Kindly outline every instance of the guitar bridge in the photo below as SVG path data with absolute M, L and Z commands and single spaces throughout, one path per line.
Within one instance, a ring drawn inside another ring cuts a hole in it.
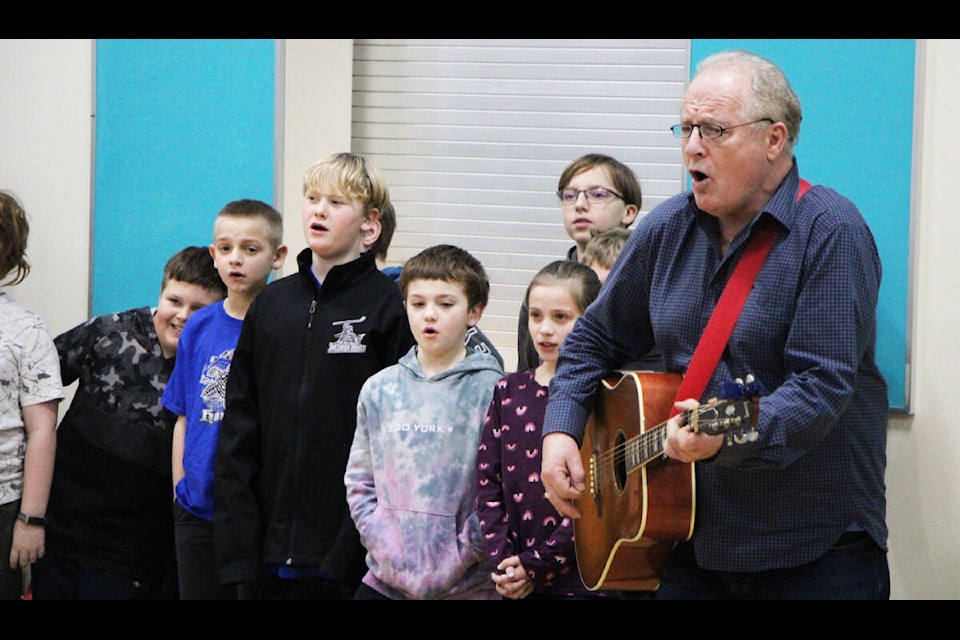
M 589 489 L 590 493 L 593 498 L 597 498 L 597 488 L 599 485 L 597 475 L 598 471 L 596 461 L 596 454 L 590 456 L 589 461 L 588 477 L 589 481 Z

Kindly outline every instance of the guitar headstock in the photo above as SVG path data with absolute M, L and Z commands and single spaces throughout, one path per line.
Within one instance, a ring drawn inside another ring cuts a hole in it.
M 738 378 L 734 380 L 721 383 L 721 397 L 730 400 L 737 400 L 758 398 L 764 391 L 762 384 L 754 379 L 752 375 L 748 374 L 745 380 Z
M 711 435 L 725 433 L 727 445 L 739 444 L 756 441 L 758 436 L 756 431 L 757 415 L 759 405 L 758 400 L 763 391 L 763 385 L 751 375 L 747 375 L 746 380 L 738 379 L 721 384 L 722 398 L 715 398 L 688 412 L 687 422 L 695 432 L 701 432 Z

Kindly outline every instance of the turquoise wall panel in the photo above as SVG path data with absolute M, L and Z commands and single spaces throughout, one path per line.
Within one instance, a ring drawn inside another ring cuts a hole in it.
M 95 315 L 158 303 L 163 265 L 172 254 L 187 245 L 209 245 L 216 213 L 230 200 L 253 197 L 274 204 L 275 42 L 271 40 L 100 40 L 96 41 L 94 197 L 91 313 Z

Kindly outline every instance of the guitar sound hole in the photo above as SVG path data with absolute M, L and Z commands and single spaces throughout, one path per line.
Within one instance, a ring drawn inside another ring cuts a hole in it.
M 618 493 L 622 493 L 627 481 L 626 460 L 625 437 L 622 431 L 617 434 L 614 450 L 615 451 L 613 465 L 614 480 L 617 488 Z

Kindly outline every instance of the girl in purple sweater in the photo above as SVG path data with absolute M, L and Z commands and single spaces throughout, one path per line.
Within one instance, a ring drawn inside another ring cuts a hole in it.
M 548 386 L 554 374 L 560 348 L 576 321 L 598 294 L 601 284 L 597 275 L 590 267 L 568 260 L 559 260 L 548 265 L 535 275 L 526 292 L 529 331 L 541 360 L 539 367 L 509 374 L 498 381 L 488 409 L 478 453 L 477 484 L 478 510 L 486 553 L 494 570 L 491 575 L 498 592 L 506 599 L 547 599 L 611 595 L 587 590 L 580 579 L 575 556 L 572 520 L 559 515 L 546 497 L 540 479 L 541 460 L 540 451 L 542 423 L 548 400 Z

